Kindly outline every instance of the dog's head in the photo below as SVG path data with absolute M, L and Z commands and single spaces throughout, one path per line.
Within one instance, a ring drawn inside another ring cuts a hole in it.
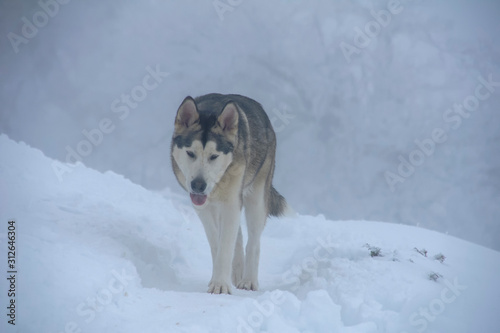
M 237 143 L 238 120 L 239 118 L 237 106 L 231 102 L 227 103 L 221 110 L 206 110 L 199 112 L 195 100 L 188 96 L 184 99 L 177 112 L 171 152 L 175 171 L 177 166 L 176 175 L 179 181 L 190 194 L 193 204 L 197 206 L 203 206 L 211 192 L 220 180 L 233 160 L 233 150 Z

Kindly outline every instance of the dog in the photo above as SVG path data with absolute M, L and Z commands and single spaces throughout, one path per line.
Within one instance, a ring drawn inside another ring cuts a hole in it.
M 195 98 L 189 96 L 184 99 L 177 111 L 171 145 L 171 160 L 173 171 L 179 183 L 189 194 L 193 205 L 203 225 L 211 250 L 213 269 L 208 292 L 215 294 L 231 294 L 231 282 L 239 289 L 258 291 L 258 269 L 260 253 L 260 239 L 268 216 L 294 215 L 294 213 L 283 198 L 271 184 L 275 167 L 276 136 L 269 118 L 259 103 L 247 97 L 233 94 L 225 95 L 213 93 Z M 244 254 L 240 215 L 244 206 L 247 225 L 248 238 Z

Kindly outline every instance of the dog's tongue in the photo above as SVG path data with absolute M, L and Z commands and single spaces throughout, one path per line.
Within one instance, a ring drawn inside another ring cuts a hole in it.
M 190 197 L 194 205 L 198 205 L 199 206 L 204 204 L 208 196 L 201 194 L 190 193 Z

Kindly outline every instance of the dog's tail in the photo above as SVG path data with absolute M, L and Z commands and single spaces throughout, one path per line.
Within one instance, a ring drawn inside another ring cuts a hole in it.
M 268 206 L 269 215 L 279 217 L 283 216 L 288 217 L 295 217 L 296 215 L 295 211 L 290 207 L 283 196 L 277 192 L 277 191 L 271 184 Z

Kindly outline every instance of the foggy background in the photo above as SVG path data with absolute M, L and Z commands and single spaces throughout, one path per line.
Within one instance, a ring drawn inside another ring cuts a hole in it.
M 481 79 L 500 82 L 500 4 L 495 1 L 388 1 L 263 1 L 238 0 L 204 1 L 67 1 L 44 0 L 40 1 L 2 1 L 0 7 L 0 131 L 16 141 L 23 141 L 64 163 L 70 151 L 86 153 L 79 155 L 83 164 L 102 171 L 112 170 L 151 190 L 168 190 L 184 195 L 171 170 L 169 151 L 175 113 L 183 98 L 212 92 L 244 94 L 262 103 L 278 134 L 278 149 L 274 185 L 300 214 L 323 214 L 330 219 L 367 219 L 415 225 L 453 235 L 500 251 L 500 85 L 480 89 L 482 94 L 488 93 L 466 117 L 453 112 L 454 105 L 473 100 Z M 441 141 L 424 153 L 415 142 L 431 141 L 435 129 L 442 129 Z M 54 182 L 63 181 L 73 174 L 54 170 Z M 402 178 L 391 184 L 386 179 L 388 172 Z M 98 128 L 102 136 L 95 134 L 93 145 L 84 133 L 96 133 Z M 401 158 L 419 165 L 401 167 Z

